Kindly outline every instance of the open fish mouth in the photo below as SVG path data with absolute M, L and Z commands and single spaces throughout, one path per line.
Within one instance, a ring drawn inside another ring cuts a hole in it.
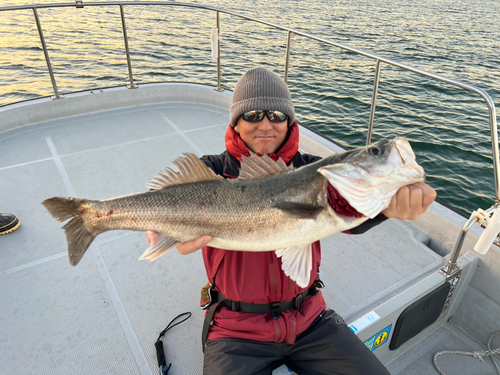
M 416 159 L 415 155 L 408 141 L 400 137 L 394 138 L 394 148 L 389 156 L 389 160 L 393 161 L 395 164 L 399 164 L 397 160 L 401 160 L 403 164 L 401 165 L 405 165 L 410 163 Z M 395 155 L 392 155 L 396 153 L 398 154 L 399 158 Z
M 396 137 L 393 141 L 393 148 L 388 158 L 388 160 L 395 164 L 398 167 L 406 168 L 411 169 L 416 171 L 423 176 L 423 179 L 425 179 L 425 174 L 424 170 L 421 166 L 416 163 L 416 156 L 409 142 L 405 139 L 401 137 Z

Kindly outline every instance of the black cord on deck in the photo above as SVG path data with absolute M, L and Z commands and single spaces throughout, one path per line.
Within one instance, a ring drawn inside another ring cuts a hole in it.
M 164 330 L 160 333 L 156 342 L 155 341 L 155 345 L 157 356 L 158 364 L 160 371 L 160 375 L 167 375 L 171 367 L 171 362 L 167 367 L 165 354 L 164 352 L 163 343 L 161 339 L 164 334 L 169 330 L 179 324 L 185 321 L 191 317 L 191 312 L 187 312 L 179 315 L 172 320 Z M 184 315 L 188 316 L 183 319 L 175 324 L 171 324 L 176 320 Z

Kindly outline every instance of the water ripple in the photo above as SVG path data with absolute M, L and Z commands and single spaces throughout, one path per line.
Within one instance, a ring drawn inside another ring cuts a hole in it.
M 424 0 L 417 2 L 394 0 L 375 2 L 368 0 L 324 0 L 280 1 L 254 0 L 250 9 L 247 2 L 220 0 L 217 6 L 311 33 L 472 84 L 485 89 L 498 104 L 500 93 L 500 71 L 497 63 L 500 46 L 500 29 L 498 25 L 499 3 L 474 0 L 465 2 Z M 428 181 L 438 192 L 439 198 L 465 212 L 490 207 L 495 198 L 486 105 L 473 94 L 382 64 L 373 140 L 401 135 L 411 141 L 420 162 L 427 171 Z M 295 104 L 298 120 L 347 147 L 364 145 L 367 131 L 375 68 L 373 60 L 335 49 L 324 44 L 294 35 L 292 41 L 289 84 Z M 214 13 L 192 8 L 124 6 L 134 75 L 137 82 L 188 81 L 216 84 L 216 63 L 210 57 L 210 28 L 215 27 Z M 59 88 L 62 92 L 129 84 L 118 7 L 103 8 L 87 7 L 83 10 L 69 9 L 44 9 L 39 12 Z M 18 11 L 8 16 L 0 13 L 0 104 L 52 94 L 52 87 L 31 11 Z M 231 89 L 244 71 L 262 63 L 283 75 L 287 33 L 221 13 L 222 55 L 222 85 Z M 4 0 L 3 5 L 17 5 L 17 0 Z M 209 0 L 198 0 L 193 3 L 213 5 Z M 54 0 L 37 0 L 38 3 L 50 3 Z

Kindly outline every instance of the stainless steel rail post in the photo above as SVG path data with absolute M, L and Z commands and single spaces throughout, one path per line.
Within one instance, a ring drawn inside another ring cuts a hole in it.
M 285 75 L 284 82 L 287 83 L 288 81 L 289 62 L 290 53 L 291 41 L 291 31 L 288 31 L 287 38 L 286 54 L 285 69 Z
M 128 69 L 130 83 L 131 84 L 127 86 L 127 88 L 132 89 L 139 87 L 134 83 L 132 71 L 132 67 L 131 62 L 129 49 L 127 32 L 126 28 L 124 12 L 122 3 L 121 5 L 120 3 L 120 11 L 121 15 L 122 25 L 126 54 Z
M 453 251 L 451 254 L 448 264 L 441 269 L 441 273 L 448 277 L 452 276 L 460 270 L 457 264 L 457 261 L 466 236 L 471 227 L 476 223 L 482 226 L 483 220 L 484 222 L 485 215 L 490 216 L 498 207 L 498 203 L 487 210 L 479 210 L 479 212 L 474 211 L 471 215 L 469 219 L 464 225 L 460 232 L 456 243 Z
M 477 216 L 473 213 L 468 221 L 464 225 L 459 235 L 453 251 L 451 255 L 450 259 L 446 266 L 445 266 L 439 271 L 448 278 L 454 277 L 454 274 L 460 271 L 460 269 L 457 264 L 457 261 L 464 241 L 467 234 L 470 229 L 478 220 Z
M 65 97 L 59 93 L 56 82 L 52 67 L 49 56 L 47 47 L 45 41 L 38 13 L 36 8 L 33 8 L 34 15 L 36 22 L 38 31 L 46 61 L 52 83 L 53 88 L 55 95 L 50 97 L 53 99 L 58 99 Z
M 371 108 L 369 122 L 368 134 L 367 136 L 366 145 L 370 145 L 372 136 L 373 129 L 373 125 L 375 112 L 377 95 L 378 94 L 378 90 L 380 75 L 380 60 L 378 59 L 377 58 L 376 67 L 374 85 L 372 97 Z
M 494 169 L 495 183 L 495 190 L 496 194 L 495 201 L 495 205 L 500 204 L 500 175 L 499 144 L 497 124 L 496 117 L 497 119 L 496 108 L 494 103 L 489 95 L 485 92 L 481 95 L 488 105 L 489 109 L 490 125 L 490 131 L 492 142 L 492 152 Z
M 217 91 L 224 91 L 221 87 L 221 64 L 220 43 L 220 15 L 219 11 L 216 11 L 216 18 L 217 38 L 217 47 L 218 45 L 217 52 Z

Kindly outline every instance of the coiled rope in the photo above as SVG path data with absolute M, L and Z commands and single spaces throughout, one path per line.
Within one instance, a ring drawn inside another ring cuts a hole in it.
M 483 356 L 489 356 L 494 364 L 498 374 L 500 375 L 500 368 L 492 355 L 500 354 L 500 348 L 493 350 L 491 348 L 491 343 L 494 337 L 500 334 L 500 331 L 496 331 L 490 335 L 487 344 L 488 350 L 483 352 L 475 352 L 453 351 L 442 351 L 435 354 L 433 358 L 433 362 L 434 366 L 440 375 L 446 375 L 439 367 L 437 363 L 437 358 L 442 355 L 450 354 L 467 355 L 484 362 Z

